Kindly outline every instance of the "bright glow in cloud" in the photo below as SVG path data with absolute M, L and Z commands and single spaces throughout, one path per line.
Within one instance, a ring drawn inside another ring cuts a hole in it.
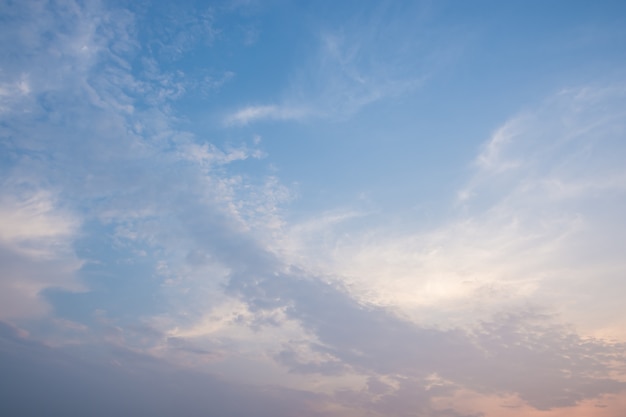
M 378 231 L 331 239 L 332 247 L 325 248 L 330 257 L 326 259 L 322 270 L 339 272 L 365 301 L 388 306 L 400 306 L 423 319 L 433 314 L 436 322 L 442 320 L 441 313 L 460 319 L 459 313 L 467 308 L 489 311 L 511 304 L 542 301 L 563 313 L 574 314 L 573 320 L 597 326 L 609 325 L 614 333 L 626 324 L 618 320 L 620 308 L 615 289 L 621 286 L 615 273 L 625 267 L 619 249 L 624 246 L 618 210 L 589 206 L 589 200 L 624 201 L 626 171 L 620 161 L 608 154 L 623 149 L 619 137 L 626 127 L 621 116 L 626 110 L 622 87 L 616 86 L 594 94 L 586 89 L 586 96 L 594 96 L 593 102 L 581 97 L 581 91 L 572 91 L 552 97 L 531 116 L 517 117 L 494 133 L 478 156 L 474 175 L 459 194 L 473 197 L 463 199 L 454 220 L 425 233 L 408 233 L 380 227 Z M 563 280 L 574 282 L 613 305 L 613 310 L 595 313 L 584 310 Z M 319 246 L 319 241 L 308 237 L 296 228 L 296 240 L 309 239 Z M 306 244 L 300 248 L 303 253 L 314 251 L 315 247 Z M 601 253 L 596 249 L 601 240 L 606 248 Z M 611 111 L 597 112 L 611 102 Z M 324 229 L 313 233 L 330 233 Z

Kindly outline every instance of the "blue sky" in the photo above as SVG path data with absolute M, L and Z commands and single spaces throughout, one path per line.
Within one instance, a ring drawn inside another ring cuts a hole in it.
M 178 2 L 70 1 L 0 1 L 0 348 L 2 413 L 27 416 L 53 412 L 66 415 L 361 416 L 486 417 L 499 416 L 622 416 L 626 407 L 625 237 L 626 175 L 626 5 L 622 2 L 326 2 L 264 1 Z

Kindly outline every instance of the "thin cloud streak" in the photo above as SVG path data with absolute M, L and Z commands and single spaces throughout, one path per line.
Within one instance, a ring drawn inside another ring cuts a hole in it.
M 304 109 L 295 108 L 284 106 L 265 105 L 263 106 L 253 106 L 245 107 L 224 118 L 224 122 L 227 126 L 234 125 L 246 125 L 253 122 L 263 120 L 276 120 L 280 121 L 293 120 L 301 120 L 310 115 L 312 113 Z
M 378 101 L 403 96 L 420 88 L 444 58 L 447 48 L 436 51 L 426 48 L 418 39 L 423 36 L 431 35 L 424 13 L 420 6 L 413 8 L 378 7 L 368 11 L 339 28 L 325 28 L 315 35 L 316 50 L 306 56 L 307 64 L 291 76 L 289 83 L 277 105 L 270 104 L 244 107 L 224 117 L 225 125 L 243 125 L 264 120 L 288 120 L 301 121 L 313 119 L 344 119 L 355 114 L 365 107 Z M 392 34 L 401 39 L 400 46 L 387 39 Z M 413 54 L 422 58 L 418 65 L 417 76 Z M 394 24 L 382 23 L 381 14 L 390 19 Z M 411 19 L 424 22 L 423 28 Z

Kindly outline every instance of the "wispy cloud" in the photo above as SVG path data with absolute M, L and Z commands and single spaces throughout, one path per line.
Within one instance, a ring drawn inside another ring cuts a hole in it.
M 408 94 L 421 87 L 434 70 L 447 59 L 442 59 L 451 47 L 447 40 L 441 39 L 432 48 L 419 40 L 425 36 L 437 36 L 429 31 L 428 20 L 420 7 L 381 7 L 367 9 L 359 16 L 334 27 L 324 22 L 319 22 L 318 31 L 314 34 L 316 47 L 304 60 L 301 66 L 295 70 L 275 104 L 265 104 L 238 109 L 225 117 L 225 124 L 245 124 L 265 119 L 282 120 L 300 120 L 313 118 L 338 119 L 349 117 L 371 103 Z M 388 19 L 384 24 L 381 15 Z
M 312 113 L 303 108 L 285 106 L 265 105 L 261 105 L 259 106 L 253 106 L 245 107 L 227 116 L 224 121 L 226 125 L 245 125 L 255 121 L 266 120 L 301 120 Z

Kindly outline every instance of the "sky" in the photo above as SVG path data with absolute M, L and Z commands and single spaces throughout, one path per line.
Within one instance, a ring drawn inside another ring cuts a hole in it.
M 622 1 L 255 1 L 0 0 L 0 415 L 243 417 L 620 417 L 626 414 L 626 135 L 626 3 Z

